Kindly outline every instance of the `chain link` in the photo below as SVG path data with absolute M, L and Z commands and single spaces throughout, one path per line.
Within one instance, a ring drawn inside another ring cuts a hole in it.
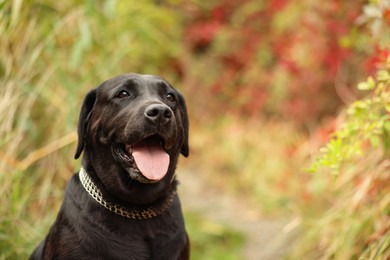
M 171 205 L 175 196 L 176 196 L 176 191 L 172 192 L 163 205 L 159 208 L 152 208 L 150 207 L 146 209 L 138 210 L 133 209 L 133 210 L 126 209 L 125 207 L 114 203 L 109 202 L 103 199 L 103 196 L 101 192 L 98 188 L 92 181 L 82 166 L 79 173 L 79 178 L 81 183 L 85 189 L 97 202 L 110 211 L 118 215 L 131 219 L 135 219 L 139 220 L 146 219 L 150 219 L 158 216 L 165 212 Z

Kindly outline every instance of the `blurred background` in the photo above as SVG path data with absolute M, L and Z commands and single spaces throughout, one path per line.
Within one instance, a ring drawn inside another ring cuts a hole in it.
M 57 213 L 67 181 L 80 168 L 80 162 L 73 159 L 76 143 L 76 128 L 79 111 L 84 95 L 102 81 L 127 72 L 161 75 L 186 96 L 190 119 L 190 157 L 181 159 L 177 175 L 182 184 L 180 191 L 192 248 L 192 259 L 390 259 L 390 173 L 389 169 L 390 53 L 390 1 L 250 0 L 170 0 L 140 1 L 90 0 L 86 1 L 22 0 L 0 0 L 0 259 L 26 259 L 33 249 L 46 234 Z

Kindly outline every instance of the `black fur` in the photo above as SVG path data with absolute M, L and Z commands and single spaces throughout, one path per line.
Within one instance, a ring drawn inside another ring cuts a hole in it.
M 179 154 L 187 156 L 189 152 L 188 139 L 188 120 L 184 98 L 162 78 L 154 76 L 133 74 L 125 74 L 106 81 L 86 95 L 80 114 L 78 128 L 78 143 L 75 155 L 76 160 L 83 152 L 82 165 L 95 184 L 101 191 L 106 200 L 134 209 L 145 209 L 149 207 L 159 207 L 166 202 L 166 198 L 176 190 L 177 181 L 174 174 Z M 69 182 L 65 192 L 64 199 L 56 220 L 46 237 L 35 250 L 29 259 L 189 259 L 189 242 L 185 229 L 179 198 L 175 196 L 172 203 L 166 211 L 154 218 L 138 220 L 125 218 L 108 210 L 95 201 L 81 185 L 78 174 L 75 174 Z M 136 174 L 127 167 L 128 162 L 123 162 L 112 152 L 125 144 L 131 145 L 143 139 L 156 134 L 163 139 L 166 151 L 171 156 L 168 172 L 163 179 L 155 182 L 149 182 L 141 177 L 133 178 Z M 145 110 L 148 106 L 156 104 L 171 113 L 165 123 L 155 122 L 145 115 Z M 172 94 L 174 98 L 166 98 Z M 125 90 L 127 94 L 120 93 Z

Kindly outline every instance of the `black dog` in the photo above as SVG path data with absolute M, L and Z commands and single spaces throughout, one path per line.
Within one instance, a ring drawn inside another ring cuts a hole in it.
M 177 183 L 174 173 L 180 152 L 187 157 L 189 152 L 188 141 L 188 120 L 184 98 L 168 83 L 160 77 L 147 75 L 125 74 L 106 81 L 86 95 L 81 111 L 78 126 L 78 143 L 75 159 L 79 157 L 84 149 L 80 173 L 74 175 L 68 184 L 60 211 L 47 236 L 35 250 L 30 259 L 189 259 L 189 241 L 186 233 L 179 200 L 176 190 Z

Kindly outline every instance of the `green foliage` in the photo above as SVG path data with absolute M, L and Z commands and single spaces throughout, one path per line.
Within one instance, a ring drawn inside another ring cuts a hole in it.
M 371 43 L 374 48 L 374 55 L 368 64 L 376 77 L 369 76 L 366 81 L 357 85 L 358 89 L 366 92 L 367 97 L 356 101 L 347 107 L 344 113 L 340 116 L 338 126 L 327 145 L 320 150 L 320 154 L 310 168 L 313 173 L 313 178 L 310 184 L 313 195 L 313 202 L 302 206 L 305 231 L 292 258 L 353 259 L 388 259 L 390 255 L 390 189 L 389 185 L 390 179 L 389 147 L 390 115 L 390 62 L 388 14 L 389 10 L 380 2 L 373 1 L 365 6 L 363 17 L 371 32 Z M 329 180 L 328 173 L 334 177 Z
M 307 229 L 300 244 L 298 258 L 305 256 L 338 259 L 388 259 L 390 255 L 390 189 L 389 185 L 390 177 L 389 144 L 390 116 L 390 57 L 377 72 L 376 78 L 369 77 L 367 81 L 359 84 L 358 88 L 370 92 L 368 97 L 354 102 L 347 108 L 345 114 L 340 118 L 342 122 L 327 145 L 321 149 L 321 153 L 310 169 L 315 175 L 312 185 L 316 182 L 321 182 L 323 186 L 316 186 L 314 192 L 316 205 L 309 206 L 320 210 L 316 212 L 305 213 L 306 220 L 305 224 Z M 327 181 L 327 177 L 322 174 L 330 173 L 334 175 L 333 181 Z M 325 203 L 326 199 L 331 203 Z M 321 201 L 323 205 L 318 207 Z
M 152 1 L 51 1 L 24 1 L 0 1 L 0 139 L 0 250 L 0 259 L 27 259 L 32 250 L 44 236 L 53 221 L 61 200 L 65 183 L 79 166 L 73 160 L 76 138 L 75 128 L 81 100 L 83 95 L 101 81 L 119 74 L 132 71 L 161 74 L 175 79 L 175 74 L 167 71 L 165 64 L 179 54 L 180 17 L 166 5 L 157 5 Z
M 390 110 L 390 79 L 389 75 L 390 67 L 390 58 L 384 68 L 378 71 L 375 81 L 372 76 L 368 77 L 367 81 L 359 84 L 358 88 L 362 90 L 368 90 L 372 91 L 372 96 L 356 101 L 349 106 L 345 114 L 341 120 L 342 122 L 336 132 L 332 135 L 331 139 L 327 145 L 320 150 L 322 154 L 312 166 L 309 171 L 315 172 L 319 171 L 321 167 L 327 167 L 331 169 L 333 174 L 338 174 L 343 163 L 356 157 L 360 157 L 364 156 L 363 150 L 370 146 L 376 149 L 382 147 L 385 153 L 389 152 L 389 138 L 390 124 L 389 120 Z
M 191 239 L 191 259 L 218 260 L 229 260 L 240 259 L 240 249 L 244 240 L 243 235 L 236 231 L 231 229 L 230 228 L 219 223 L 208 220 L 204 218 L 200 215 L 195 213 L 188 213 L 185 215 L 187 232 Z
M 366 92 L 367 97 L 356 101 L 349 105 L 339 119 L 338 127 L 332 135 L 328 144 L 324 147 L 310 169 L 313 173 L 310 185 L 313 193 L 313 202 L 301 207 L 304 215 L 304 223 L 305 231 L 292 258 L 351 259 L 390 259 L 390 163 L 389 159 L 390 117 L 390 40 L 389 11 L 388 6 L 382 1 L 372 1 L 365 6 L 363 14 L 360 19 L 365 22 L 370 32 L 370 42 L 373 47 L 373 56 L 368 63 L 371 68 L 371 73 L 375 73 L 375 77 L 369 76 L 366 81 L 357 85 L 358 89 Z M 334 178 L 328 178 L 330 173 Z

